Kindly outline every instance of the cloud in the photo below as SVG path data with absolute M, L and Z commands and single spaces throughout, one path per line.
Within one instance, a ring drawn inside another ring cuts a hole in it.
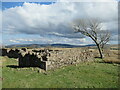
M 17 43 L 21 43 L 19 41 L 15 40 L 10 40 L 10 42 Z
M 91 17 L 96 17 L 103 20 L 110 21 L 117 20 L 117 16 L 116 18 L 117 12 L 117 4 L 109 3 L 83 3 L 68 2 L 64 3 L 56 3 L 49 5 L 43 5 L 32 3 L 24 3 L 23 6 L 20 6 L 8 9 L 3 11 L 3 19 L 4 17 L 3 24 L 3 30 L 8 31 L 6 32 L 17 33 L 35 34 L 48 34 L 51 32 L 56 32 L 60 34 L 69 34 L 73 33 L 73 29 L 72 31 L 71 27 L 70 23 L 72 23 L 72 20 L 80 18 Z
M 120 0 L 72 0 L 73 1 L 69 0 L 58 0 L 61 2 L 73 2 L 71 1 L 76 2 L 115 2 L 116 1 L 116 2 Z
M 103 0 L 107 2 L 109 3 L 101 2 L 100 2 L 101 0 L 96 1 L 98 2 L 94 2 L 96 0 L 93 0 L 93 2 L 57 2 L 49 5 L 43 5 L 35 3 L 24 3 L 23 6 L 18 6 L 3 10 L 3 33 L 5 34 L 7 34 L 5 33 L 14 35 L 17 34 L 35 35 L 39 35 L 42 37 L 51 37 L 58 38 L 60 42 L 60 39 L 59 37 L 64 38 L 63 40 L 68 40 L 72 43 L 74 40 L 74 38 L 84 38 L 83 35 L 78 34 L 80 33 L 74 33 L 72 26 L 74 20 L 81 18 L 85 18 L 89 17 L 93 18 L 99 18 L 108 30 L 109 29 L 112 33 L 116 33 L 117 31 L 117 15 L 118 17 L 117 10 L 117 2 L 113 1 L 115 0 L 109 0 L 113 3 L 107 1 L 110 1 L 108 0 Z M 31 42 L 36 41 L 37 43 L 37 40 L 30 41 L 28 38 L 27 40 Z M 52 40 L 55 42 L 56 42 L 56 40 Z M 71 41 L 69 40 L 71 37 Z M 23 40 L 18 40 L 21 41 Z M 62 43 L 62 39 L 61 41 Z M 66 39 L 67 38 L 69 39 Z M 64 42 L 66 41 L 63 41 Z

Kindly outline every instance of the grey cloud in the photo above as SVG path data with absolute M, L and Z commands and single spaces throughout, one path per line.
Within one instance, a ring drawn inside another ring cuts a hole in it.
M 31 3 L 24 3 L 24 4 L 21 8 L 21 6 L 4 10 L 3 13 L 3 32 L 6 33 L 6 32 L 11 33 L 21 33 L 30 34 L 49 35 L 53 35 L 61 37 L 75 38 L 76 37 L 82 38 L 84 37 L 78 34 L 75 34 L 72 28 L 71 23 L 76 19 L 81 18 L 94 17 L 98 18 L 107 23 L 108 23 L 107 27 L 111 29 L 112 32 L 116 32 L 116 26 L 111 25 L 115 23 L 112 21 L 116 21 L 117 19 L 117 3 L 94 3 L 89 2 L 84 3 L 78 2 L 70 2 L 64 3 L 66 2 L 60 3 L 58 2 L 51 5 L 42 5 Z M 114 23 L 109 24 L 109 22 L 113 22 Z M 57 34 L 53 33 L 55 32 L 59 34 Z M 116 25 L 116 23 L 114 24 Z M 113 31 L 114 29 L 115 31 Z

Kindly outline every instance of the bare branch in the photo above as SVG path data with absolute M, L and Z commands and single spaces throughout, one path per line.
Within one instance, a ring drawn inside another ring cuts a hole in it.
M 74 25 L 74 28 L 75 32 L 79 32 L 84 35 L 90 37 L 95 43 L 98 47 L 99 51 L 101 55 L 102 58 L 101 48 L 103 48 L 105 44 L 109 41 L 110 37 L 110 33 L 109 33 L 105 30 L 101 30 L 102 26 L 101 28 L 101 22 L 99 20 L 95 19 L 87 20 L 81 19 L 80 18 L 79 23 L 78 25 Z M 102 34 L 101 31 L 104 31 Z

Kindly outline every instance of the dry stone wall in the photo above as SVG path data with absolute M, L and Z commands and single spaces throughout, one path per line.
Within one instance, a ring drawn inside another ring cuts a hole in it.
M 93 61 L 94 60 L 92 52 L 88 50 L 80 49 L 72 49 L 68 50 L 64 50 L 56 53 L 57 52 L 52 52 L 50 53 L 50 57 L 48 57 L 48 65 L 47 69 L 49 70 L 50 69 L 58 68 L 64 66 L 73 64 L 77 64 L 81 62 Z
M 2 49 L 2 56 L 7 56 L 11 58 L 18 58 L 18 65 L 21 67 L 39 67 L 45 70 L 49 70 L 62 67 L 65 66 L 73 64 L 77 64 L 81 62 L 93 61 L 94 60 L 93 56 L 93 52 L 88 49 L 80 48 L 63 49 L 62 50 L 50 49 L 52 50 L 48 49 L 29 49 L 24 48 L 20 49 Z

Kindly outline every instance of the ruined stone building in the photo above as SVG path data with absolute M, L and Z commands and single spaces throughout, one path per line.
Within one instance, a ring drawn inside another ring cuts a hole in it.
M 93 61 L 94 60 L 93 57 L 93 53 L 87 49 L 78 48 L 61 50 L 57 50 L 51 49 L 52 50 L 40 49 L 29 49 L 24 48 L 20 49 L 1 49 L 2 52 L 2 56 L 8 56 L 10 58 L 17 58 L 18 60 L 18 65 L 21 67 L 39 67 L 45 70 L 49 70 L 62 67 L 65 66 L 73 64 L 77 64 L 81 62 Z

